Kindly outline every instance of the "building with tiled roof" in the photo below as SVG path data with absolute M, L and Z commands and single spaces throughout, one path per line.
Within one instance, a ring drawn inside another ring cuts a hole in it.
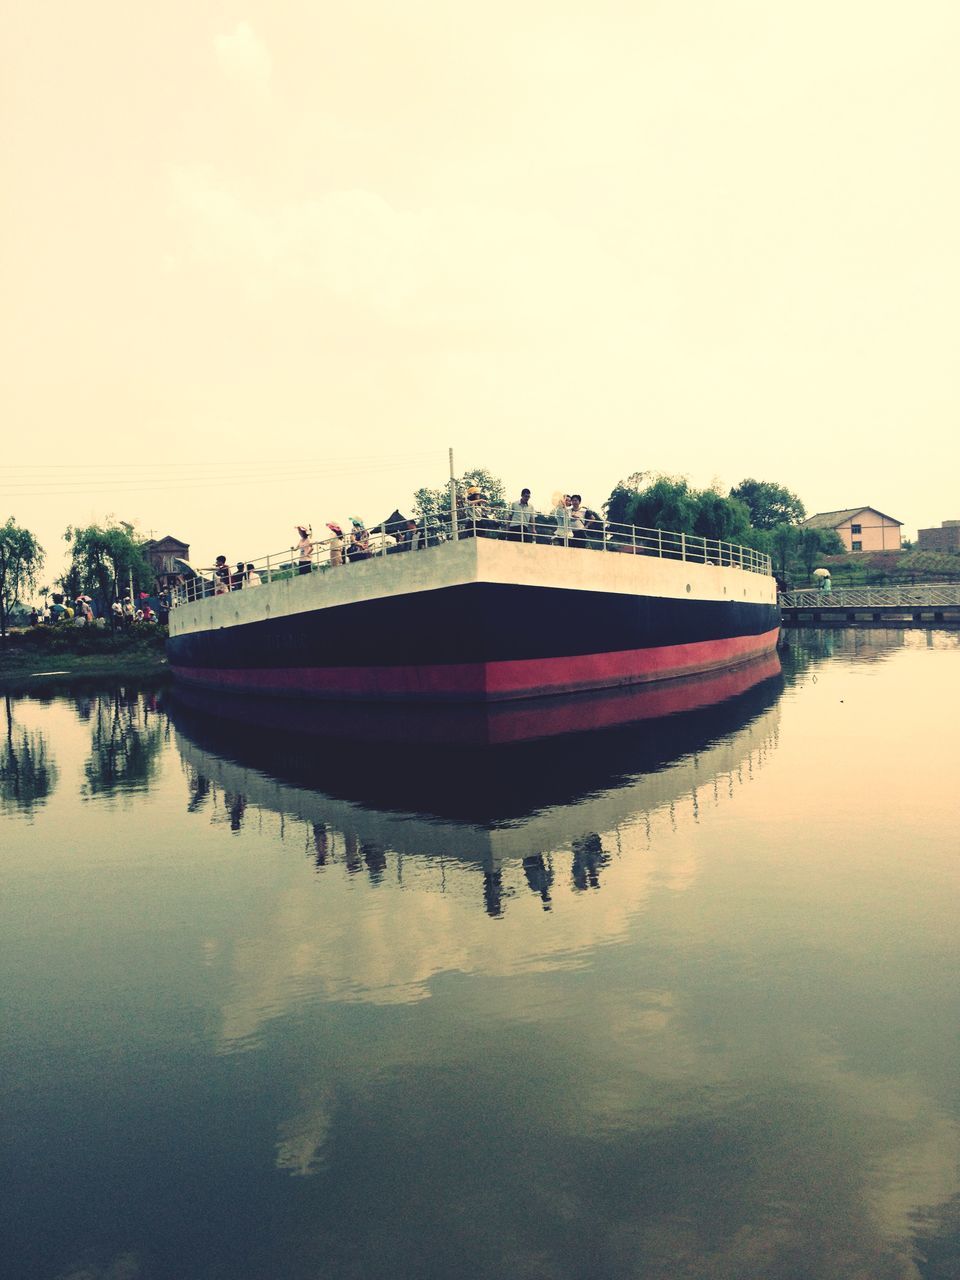
M 142 548 L 154 570 L 158 585 L 162 588 L 178 580 L 182 572 L 181 561 L 189 561 L 190 546 L 169 534 L 162 538 L 147 540 L 142 544 Z
M 814 514 L 802 522 L 801 527 L 835 530 L 847 550 L 853 552 L 866 551 L 899 550 L 901 546 L 901 522 L 868 506 Z

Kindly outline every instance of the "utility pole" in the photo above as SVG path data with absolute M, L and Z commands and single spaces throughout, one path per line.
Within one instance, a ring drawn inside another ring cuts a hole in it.
M 453 448 L 449 447 L 449 462 L 450 478 L 449 482 L 450 490 L 451 514 L 451 529 L 453 541 L 458 539 L 458 526 L 456 496 L 456 486 L 454 468 Z

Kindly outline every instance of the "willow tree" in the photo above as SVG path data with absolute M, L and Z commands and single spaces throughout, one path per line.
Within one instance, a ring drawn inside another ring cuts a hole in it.
M 131 523 L 112 521 L 104 525 L 91 524 L 85 527 L 68 527 L 63 537 L 71 549 L 71 563 L 61 582 L 65 589 L 83 590 L 99 595 L 101 607 L 106 607 L 110 600 L 125 593 L 132 580 L 134 590 L 153 588 L 154 574 Z
M 4 697 L 6 716 L 6 734 L 0 741 L 0 810 L 10 809 L 32 815 L 35 809 L 42 805 L 52 793 L 58 778 L 58 770 L 44 733 L 16 726 L 13 715 L 11 699 L 9 693 Z
M 714 489 L 699 490 L 691 487 L 686 478 L 648 473 L 636 473 L 625 481 L 619 482 L 604 505 L 608 519 L 614 523 L 631 524 L 642 528 L 668 530 L 713 539 L 741 541 L 749 528 L 749 511 L 743 503 L 723 495 Z
M 36 589 L 39 572 L 43 564 L 45 553 L 34 535 L 28 530 L 17 525 L 13 517 L 9 517 L 5 524 L 0 527 L 0 639 L 6 642 L 8 617 L 15 606 L 22 601 L 23 593 Z

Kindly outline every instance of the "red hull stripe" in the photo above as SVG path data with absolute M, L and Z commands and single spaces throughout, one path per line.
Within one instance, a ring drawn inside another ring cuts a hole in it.
M 644 649 L 575 656 L 504 661 L 488 663 L 320 668 L 303 667 L 238 669 L 173 666 L 174 674 L 185 681 L 215 687 L 253 690 L 264 693 L 303 694 L 332 699 L 344 698 L 455 699 L 494 701 L 637 684 L 712 671 L 774 650 L 779 628 L 763 634 Z

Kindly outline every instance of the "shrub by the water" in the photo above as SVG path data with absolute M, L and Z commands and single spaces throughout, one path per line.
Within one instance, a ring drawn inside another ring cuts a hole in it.
M 132 624 L 128 627 L 114 631 L 107 627 L 88 626 L 78 627 L 71 622 L 32 627 L 20 632 L 12 632 L 9 637 L 9 649 L 26 653 L 51 653 L 94 654 L 162 649 L 167 633 L 167 628 L 154 624 Z

